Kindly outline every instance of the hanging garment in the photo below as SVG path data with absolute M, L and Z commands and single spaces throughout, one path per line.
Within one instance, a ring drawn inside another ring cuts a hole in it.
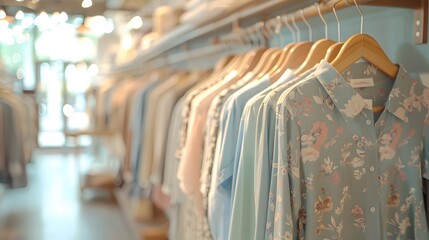
M 31 155 L 31 151 L 28 155 L 28 142 L 24 142 L 26 135 L 24 124 L 25 116 L 26 118 L 25 110 L 25 106 L 21 100 L 15 95 L 11 93 L 6 93 L 0 90 L 0 103 L 2 123 L 3 133 L 0 142 L 3 146 L 4 151 L 1 165 L 3 166 L 0 170 L 0 182 L 7 185 L 12 188 L 24 187 L 27 185 L 26 164 L 30 160 L 28 159 Z
M 169 220 L 169 239 L 176 240 L 185 240 L 185 232 L 188 228 L 184 226 L 185 218 L 184 212 L 186 196 L 181 191 L 175 174 L 177 171 L 179 163 L 176 158 L 175 153 L 180 141 L 180 136 L 181 114 L 184 103 L 184 97 L 182 97 L 175 105 L 173 110 L 169 128 L 167 141 L 164 167 L 162 185 L 162 192 L 166 195 L 170 197 L 170 208 L 167 212 Z
M 158 102 L 162 95 L 177 84 L 184 75 L 180 73 L 174 75 L 154 89 L 148 97 L 149 103 L 147 111 L 147 118 L 144 127 L 144 134 L 142 143 L 143 143 L 140 159 L 139 179 L 139 183 L 142 188 L 146 188 L 150 186 L 150 177 L 153 161 L 153 141 L 155 132 L 154 129 L 156 119 L 155 116 L 158 106 Z
M 139 175 L 140 163 L 141 149 L 143 145 L 144 127 L 146 123 L 147 115 L 146 113 L 148 108 L 149 102 L 148 96 L 158 85 L 162 83 L 162 80 L 155 77 L 149 81 L 149 83 L 139 90 L 136 94 L 134 98 L 132 110 L 130 119 L 131 123 L 129 124 L 132 135 L 132 140 L 130 144 L 131 145 L 130 162 L 131 169 L 133 182 L 136 184 L 138 183 Z
M 256 122 L 258 110 L 263 100 L 268 93 L 280 85 L 287 83 L 295 77 L 292 70 L 286 70 L 280 79 L 269 87 L 262 91 L 247 102 L 240 121 L 236 150 L 233 162 L 232 177 L 231 221 L 229 233 L 229 239 L 258 239 L 255 235 L 260 232 L 264 232 L 266 219 L 264 218 L 257 218 L 257 209 L 261 208 L 256 200 L 257 195 L 254 193 L 256 186 L 260 185 L 256 179 L 259 176 L 255 174 L 257 170 L 255 162 L 255 151 L 259 146 L 259 142 L 256 136 L 261 131 Z
M 188 92 L 184 101 L 184 107 L 182 111 L 182 122 L 180 134 L 180 143 L 176 155 L 176 156 L 179 161 L 182 157 L 184 147 L 186 142 L 189 122 L 189 117 L 190 113 L 191 105 L 195 97 L 199 95 L 206 90 L 211 87 L 218 83 L 226 74 L 222 72 L 214 72 L 208 77 L 200 83 L 198 84 L 189 91 Z
M 210 171 L 212 176 L 207 180 L 212 180 L 210 188 L 213 198 L 209 210 L 210 221 L 214 223 L 221 223 L 215 230 L 213 224 L 211 228 L 214 236 L 218 239 L 228 239 L 231 209 L 231 193 L 232 183 L 233 161 L 235 153 L 238 134 L 238 127 L 244 105 L 251 97 L 269 86 L 269 80 L 267 75 L 266 77 L 248 84 L 239 89 L 228 98 L 222 108 L 218 122 L 219 127 L 216 133 L 218 139 L 213 139 L 211 144 L 216 145 L 208 151 L 213 151 L 213 159 L 207 159 L 212 162 L 213 169 Z M 220 208 L 224 211 L 219 211 Z
M 159 99 L 158 103 L 159 107 L 156 112 L 155 116 L 157 120 L 155 123 L 155 129 L 156 133 L 154 137 L 153 162 L 150 179 L 152 184 L 158 185 L 162 185 L 162 174 L 164 170 L 165 155 L 168 130 L 168 127 L 171 121 L 177 121 L 177 118 L 175 119 L 171 117 L 175 103 L 193 86 L 197 83 L 201 75 L 202 74 L 197 72 L 190 75 L 187 75 L 181 78 L 174 88 L 172 88 L 165 92 L 163 96 Z
M 404 239 L 428 239 L 429 235 L 424 208 L 422 188 L 422 177 L 428 179 L 427 141 L 428 133 L 426 128 L 429 109 L 429 90 L 419 81 L 412 79 L 401 66 L 394 82 L 368 63 L 359 63 L 351 66 L 341 75 L 325 61 L 322 61 L 312 78 L 280 97 L 281 106 L 278 120 L 278 157 L 273 166 L 277 169 L 277 187 L 270 192 L 276 197 L 273 237 L 316 239 L 323 238 L 389 239 L 393 236 Z M 353 88 L 354 80 L 364 78 L 374 78 L 374 88 Z M 372 105 L 385 105 L 383 113 L 373 114 Z
M 278 175 L 272 173 L 272 160 L 276 146 L 274 145 L 276 129 L 275 123 L 277 118 L 276 105 L 278 99 L 283 92 L 288 91 L 298 84 L 307 80 L 313 74 L 316 69 L 316 66 L 304 73 L 299 77 L 293 79 L 269 92 L 262 102 L 257 115 L 256 125 L 258 130 L 256 135 L 255 158 L 255 176 L 254 180 L 255 196 L 255 202 L 257 202 L 256 211 L 256 219 L 258 219 L 258 223 L 263 223 L 265 220 L 265 227 L 263 228 L 264 225 L 257 225 L 255 229 L 255 239 L 269 238 L 269 236 L 264 233 L 269 229 L 273 227 L 272 223 L 275 217 L 270 207 L 273 206 L 268 202 L 270 198 L 269 191 L 271 183 L 270 179 Z

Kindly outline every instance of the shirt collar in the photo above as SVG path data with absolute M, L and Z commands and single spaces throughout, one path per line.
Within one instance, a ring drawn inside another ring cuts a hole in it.
M 387 101 L 385 106 L 388 111 L 403 121 L 409 123 L 409 120 L 408 116 L 415 111 L 420 111 L 421 109 L 417 106 L 421 106 L 420 103 L 423 100 L 419 97 L 423 94 L 423 89 L 427 89 L 421 81 L 413 79 L 403 66 L 399 66 L 399 70 L 395 80 L 395 82 Z
M 360 94 L 339 74 L 335 68 L 326 61 L 322 60 L 315 72 L 316 77 L 322 85 L 330 97 L 331 100 L 335 106 L 341 113 L 346 120 L 346 121 L 357 116 L 364 108 L 371 108 Z M 420 87 L 423 87 L 422 83 L 412 79 L 405 69 L 401 66 L 399 66 L 399 70 L 393 87 L 385 106 L 388 111 L 403 121 L 408 123 L 408 114 L 412 112 L 413 108 L 404 104 L 410 96 L 409 93 L 413 96 L 414 91 Z

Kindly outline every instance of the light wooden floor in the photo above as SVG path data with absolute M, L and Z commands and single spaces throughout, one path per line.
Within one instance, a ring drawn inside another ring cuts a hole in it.
M 129 230 L 115 201 L 102 192 L 97 193 L 88 190 L 84 196 L 84 202 L 79 198 L 77 173 L 74 155 L 57 151 L 37 150 L 33 156 L 33 162 L 28 165 L 29 184 L 26 188 L 7 190 L 0 199 L 0 240 L 129 240 Z M 83 153 L 79 155 L 82 162 L 91 161 L 91 155 Z

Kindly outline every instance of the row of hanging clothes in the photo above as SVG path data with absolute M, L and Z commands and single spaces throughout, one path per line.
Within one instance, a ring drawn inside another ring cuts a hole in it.
M 283 48 L 256 48 L 241 54 L 231 55 L 219 61 L 213 71 L 193 71 L 151 70 L 142 76 L 120 81 L 105 81 L 97 91 L 96 121 L 98 126 L 105 126 L 120 132 L 124 143 L 122 169 L 123 180 L 139 189 L 150 188 L 152 201 L 167 213 L 170 221 L 169 239 L 429 239 L 424 182 L 429 179 L 429 90 L 420 80 L 412 78 L 404 67 L 392 63 L 375 39 L 363 33 L 363 14 L 360 32 L 343 42 L 324 39 L 316 41 L 299 41 L 288 44 Z M 239 34 L 239 42 L 261 42 L 272 29 L 268 23 L 250 28 Z M 297 14 L 293 13 L 272 20 L 291 29 Z M 324 21 L 319 5 L 315 5 L 320 17 Z M 302 11 L 298 11 L 302 20 L 306 21 Z M 225 38 L 228 43 L 237 41 Z M 356 8 L 362 13 L 355 0 Z
M 26 166 L 31 160 L 33 150 L 37 147 L 37 130 L 34 125 L 34 121 L 37 117 L 37 111 L 34 105 L 35 103 L 32 98 L 25 95 L 19 89 L 16 84 L 18 81 L 7 73 L 5 69 L 1 65 L 0 70 L 0 183 L 11 188 L 25 187 L 27 184 L 27 179 Z

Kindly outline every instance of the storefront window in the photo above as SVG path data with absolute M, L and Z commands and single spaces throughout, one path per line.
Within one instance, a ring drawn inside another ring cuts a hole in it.
M 98 72 L 98 66 L 94 64 L 98 39 L 105 33 L 112 32 L 114 28 L 113 21 L 102 16 L 84 18 L 80 16 L 68 16 L 65 12 L 49 14 L 42 12 L 37 15 L 20 11 L 13 16 L 0 17 L 0 45 L 1 60 L 7 71 L 11 76 L 17 79 L 18 91 L 26 90 L 37 92 L 39 108 L 39 124 L 40 128 L 39 141 L 40 146 L 44 147 L 63 146 L 67 144 L 65 136 L 65 131 L 79 130 L 87 128 L 89 120 L 86 111 L 86 102 L 85 93 L 90 86 L 94 77 Z

